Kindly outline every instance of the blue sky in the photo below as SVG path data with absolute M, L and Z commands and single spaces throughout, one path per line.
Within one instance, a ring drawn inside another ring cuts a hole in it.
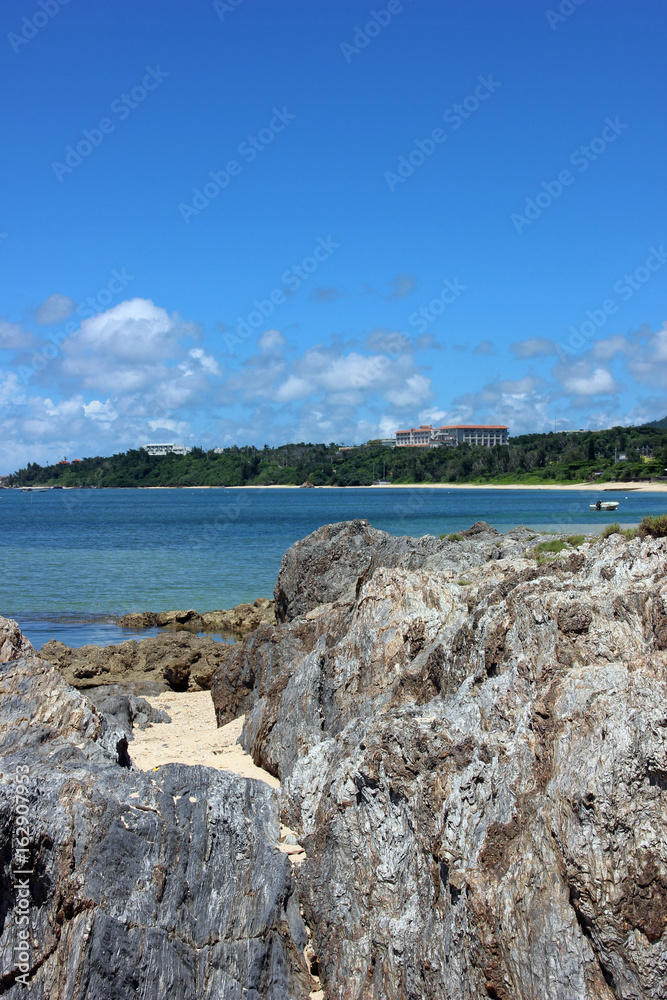
M 506 422 L 512 432 L 643 422 L 667 414 L 667 222 L 665 204 L 666 7 L 660 0 L 577 0 L 449 3 L 430 0 L 294 0 L 281 4 L 260 0 L 141 0 L 17 0 L 0 12 L 0 70 L 4 94 L 0 266 L 0 474 L 30 462 L 111 453 L 158 439 L 213 445 L 299 441 L 361 441 L 421 422 Z

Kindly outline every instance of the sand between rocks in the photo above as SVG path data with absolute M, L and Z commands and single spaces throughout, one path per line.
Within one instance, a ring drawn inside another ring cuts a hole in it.
M 251 758 L 237 742 L 243 725 L 243 716 L 220 728 L 216 726 L 215 712 L 210 691 L 195 692 L 166 692 L 146 698 L 155 708 L 166 710 L 172 722 L 153 724 L 142 730 L 136 728 L 128 749 L 133 763 L 142 770 L 150 770 L 168 763 L 199 764 L 234 772 L 248 778 L 256 778 L 275 788 L 279 787 L 279 780 L 268 772 L 256 766 Z

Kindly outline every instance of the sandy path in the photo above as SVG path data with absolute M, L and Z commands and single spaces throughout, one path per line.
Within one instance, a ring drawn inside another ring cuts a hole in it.
M 245 777 L 259 779 L 274 787 L 279 787 L 279 780 L 266 771 L 256 766 L 249 755 L 237 743 L 243 724 L 243 716 L 218 729 L 210 691 L 197 692 L 167 692 L 146 699 L 156 708 L 164 709 L 172 719 L 171 723 L 152 724 L 144 730 L 136 729 L 128 748 L 132 760 L 142 770 L 149 770 L 168 763 L 199 764 L 235 772 Z

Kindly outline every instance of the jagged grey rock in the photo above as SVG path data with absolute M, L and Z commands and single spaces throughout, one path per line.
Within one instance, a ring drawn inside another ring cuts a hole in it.
M 228 654 L 210 686 L 220 722 L 247 711 L 242 740 L 255 760 L 282 778 L 283 820 L 295 831 L 308 856 L 295 875 L 327 996 L 384 1000 L 404 998 L 535 1000 L 644 1000 L 667 996 L 667 640 L 667 539 L 612 537 L 536 561 L 534 548 L 543 538 L 525 528 L 499 537 L 479 526 L 460 541 L 393 539 L 361 522 L 323 528 L 292 548 L 283 561 L 275 597 L 284 626 L 264 626 Z
M 322 604 L 354 599 L 358 588 L 380 567 L 458 572 L 491 559 L 518 551 L 529 538 L 543 540 L 544 536 L 521 526 L 502 536 L 485 522 L 478 522 L 461 534 L 462 541 L 441 540 L 429 535 L 418 538 L 394 536 L 372 527 L 367 520 L 358 519 L 324 526 L 291 547 L 283 558 L 274 592 L 276 619 L 280 622 L 289 621 Z
M 12 619 L 0 617 L 0 663 L 26 656 L 36 655 L 33 647 L 27 638 L 23 636 L 16 621 Z
M 129 741 L 134 738 L 132 732 L 134 728 L 144 729 L 153 724 L 170 723 L 171 719 L 166 711 L 154 708 L 145 698 L 137 696 L 131 692 L 124 691 L 121 686 L 103 686 L 97 689 L 88 689 L 89 697 L 94 691 L 94 703 L 98 710 L 115 722 L 125 733 Z
M 0 952 L 2 963 L 0 993 L 13 1000 L 28 996 L 33 1000 L 132 1000 L 136 997 L 219 1000 L 306 1000 L 312 982 L 304 955 L 307 936 L 299 911 L 289 859 L 276 849 L 279 827 L 275 792 L 263 783 L 201 766 L 168 765 L 148 774 L 118 763 L 114 732 L 92 704 L 64 681 L 52 666 L 35 657 L 11 659 L 0 666 L 0 749 L 3 781 L 0 787 Z M 28 869 L 30 944 L 26 987 L 20 979 L 20 951 L 15 950 L 22 913 L 17 867 Z M 27 856 L 17 864 L 17 849 L 23 845 Z M 24 796 L 17 800 L 17 768 Z M 28 827 L 24 846 L 18 835 Z

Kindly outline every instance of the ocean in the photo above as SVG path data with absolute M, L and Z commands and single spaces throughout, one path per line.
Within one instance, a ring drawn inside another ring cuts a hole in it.
M 646 514 L 667 513 L 667 493 L 635 492 L 599 493 L 600 498 L 621 501 L 614 514 L 588 511 L 598 494 L 588 491 L 449 489 L 375 487 L 335 489 L 142 489 L 58 490 L 34 494 L 0 489 L 0 615 L 15 618 L 37 648 L 52 637 L 77 647 L 87 642 L 105 644 L 152 633 L 143 629 L 139 634 L 115 625 L 112 617 L 132 611 L 184 609 L 212 610 L 271 596 L 283 553 L 293 543 L 325 523 L 366 517 L 372 525 L 396 535 L 436 535 L 458 531 L 481 519 L 502 532 L 520 524 L 545 531 L 598 532 L 608 523 L 636 524 Z

